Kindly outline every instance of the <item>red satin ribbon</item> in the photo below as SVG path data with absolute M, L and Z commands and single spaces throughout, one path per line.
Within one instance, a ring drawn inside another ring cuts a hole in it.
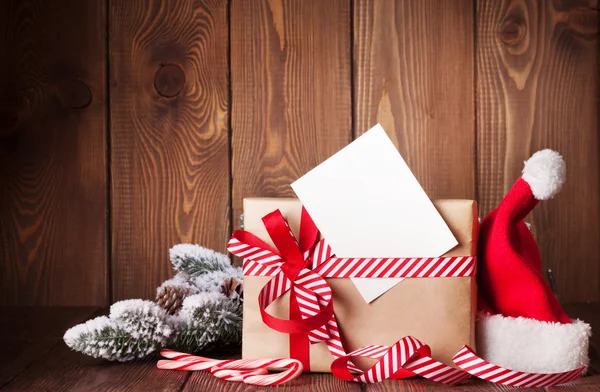
M 331 300 L 327 307 L 326 307 L 314 316 L 304 319 L 294 319 L 286 320 L 277 318 L 267 313 L 265 309 L 261 308 L 261 315 L 264 323 L 271 328 L 277 331 L 284 333 L 296 334 L 299 333 L 307 333 L 322 326 L 330 320 L 333 313 L 333 306 Z M 299 313 L 299 308 L 296 302 L 296 306 Z
M 292 236 L 288 225 L 280 211 L 276 210 L 262 218 L 265 227 L 273 242 L 279 251 L 284 262 L 281 268 L 285 275 L 290 281 L 294 282 L 300 272 L 305 266 L 305 262 L 302 251 L 299 244 L 293 236 Z
M 303 368 L 310 372 L 310 343 L 307 332 L 300 332 L 298 333 L 290 333 L 289 338 L 289 348 L 290 358 L 298 360 L 302 363 Z M 289 312 L 289 318 L 295 320 L 301 320 L 302 318 L 299 306 L 295 292 L 292 289 L 290 293 Z

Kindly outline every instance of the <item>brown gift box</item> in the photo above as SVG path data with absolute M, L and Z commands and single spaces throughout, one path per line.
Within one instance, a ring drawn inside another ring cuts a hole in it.
M 406 278 L 368 305 L 349 278 L 326 278 L 333 291 L 334 309 L 346 353 L 370 344 L 391 345 L 404 336 L 413 336 L 430 346 L 433 358 L 452 366 L 452 358 L 465 343 L 474 349 L 475 340 L 474 327 L 476 307 L 476 292 L 475 277 L 453 277 L 449 278 Z M 271 329 L 263 323 L 258 304 L 258 293 L 272 277 L 244 276 L 244 295 L 242 358 L 266 358 L 289 357 L 289 335 Z M 460 244 L 443 256 L 467 256 L 476 254 L 478 229 L 477 208 L 476 202 L 471 200 L 438 200 L 432 201 Z M 280 210 L 296 237 L 298 237 L 302 205 L 298 199 L 288 198 L 245 198 L 244 203 L 244 229 L 274 247 L 261 218 L 274 210 Z M 333 358 L 323 342 L 310 346 L 310 371 L 315 372 L 329 372 Z M 289 294 L 287 293 L 267 308 L 267 312 L 278 318 L 289 319 Z M 356 361 L 358 366 L 365 368 L 369 362 Z

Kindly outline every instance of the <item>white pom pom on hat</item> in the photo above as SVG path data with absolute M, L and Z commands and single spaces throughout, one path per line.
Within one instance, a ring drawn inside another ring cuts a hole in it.
M 565 182 L 566 172 L 566 164 L 562 157 L 558 152 L 548 149 L 544 149 L 533 154 L 529 160 L 525 161 L 524 168 L 522 172 L 522 177 L 530 186 L 534 197 L 539 200 L 548 200 L 555 196 L 560 190 Z

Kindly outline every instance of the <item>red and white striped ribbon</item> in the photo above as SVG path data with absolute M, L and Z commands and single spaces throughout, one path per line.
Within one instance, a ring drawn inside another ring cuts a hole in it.
M 325 308 L 332 299 L 331 287 L 324 281 L 323 277 L 311 270 L 305 268 L 301 270 L 293 285 L 282 272 L 280 267 L 282 263 L 281 257 L 269 250 L 243 243 L 233 237 L 228 245 L 228 249 L 231 253 L 244 258 L 244 274 L 256 276 L 274 276 L 259 293 L 259 304 L 264 310 L 273 302 L 293 287 L 302 318 L 306 319 L 315 315 L 321 310 Z M 325 342 L 334 359 L 346 354 L 343 347 L 336 318 L 333 314 L 331 319 L 325 324 L 308 332 L 309 341 L 313 344 L 321 342 Z M 321 252 L 317 246 L 316 252 L 305 252 L 304 256 L 307 260 L 314 254 L 318 253 L 321 257 L 319 261 L 331 257 L 331 247 L 325 246 Z M 354 364 L 350 363 L 351 371 L 360 371 Z M 323 240 L 317 244 L 322 246 Z
M 249 245 L 240 241 L 234 237 L 232 237 L 229 242 L 227 248 L 228 251 L 233 254 L 244 259 L 244 275 L 253 276 L 275 276 L 280 270 L 282 263 L 281 257 L 273 252 L 271 250 Z
M 477 356 L 468 346 L 464 346 L 453 358 L 454 363 L 467 373 L 478 378 L 497 384 L 521 387 L 547 387 L 570 382 L 580 377 L 585 369 L 585 367 L 577 368 L 566 372 L 545 374 L 539 373 L 531 373 L 511 370 L 492 364 Z
M 294 288 L 300 311 L 302 318 L 306 319 L 313 316 L 326 307 L 332 296 L 331 290 L 328 284 L 318 275 L 311 271 L 305 269 L 301 271 L 300 275 L 295 283 L 299 283 Z M 323 342 L 325 342 L 331 354 L 335 359 L 346 354 L 341 339 L 336 317 L 332 313 L 330 320 L 325 324 L 318 328 L 311 330 L 308 334 L 309 341 L 313 344 Z M 349 366 L 352 371 L 361 371 L 350 361 Z M 306 290 L 307 287 L 315 291 L 313 292 Z
M 376 383 L 397 376 L 400 371 L 402 378 L 413 375 L 419 375 L 429 380 L 447 385 L 455 385 L 466 381 L 470 376 L 469 374 L 437 361 L 430 357 L 430 349 L 416 338 L 408 336 L 401 339 L 392 346 L 372 345 L 363 347 L 335 360 L 332 366 L 332 372 L 340 378 L 357 382 L 368 383 Z M 346 369 L 345 361 L 357 356 L 370 358 L 378 360 L 371 368 L 366 371 L 351 375 Z
M 273 359 L 262 359 L 250 360 L 246 359 L 236 360 L 218 360 L 182 353 L 167 349 L 163 349 L 160 354 L 169 360 L 159 360 L 157 364 L 158 369 L 195 371 L 200 370 L 210 370 L 213 375 L 221 379 L 229 381 L 240 381 L 248 384 L 261 386 L 276 385 L 284 383 L 297 377 L 302 373 L 303 369 L 302 364 L 298 360 L 281 358 Z M 267 373 L 269 369 L 278 370 L 285 369 L 284 371 L 271 374 Z
M 264 286 L 259 295 L 259 304 L 264 310 L 272 303 L 293 287 L 296 297 L 302 318 L 307 319 L 314 316 L 329 305 L 332 300 L 332 292 L 330 287 L 321 276 L 308 269 L 302 269 L 299 274 L 293 285 L 285 276 L 281 270 Z M 345 354 L 340 335 L 336 318 L 333 314 L 329 321 L 320 327 L 307 332 L 309 340 L 313 344 L 321 342 L 325 342 L 331 354 L 336 358 Z M 356 371 L 360 370 L 351 363 L 351 369 Z
M 471 276 L 475 275 L 476 259 L 472 256 L 459 256 L 430 258 L 426 257 L 404 258 L 337 258 L 332 256 L 331 247 L 322 239 L 315 248 L 311 261 L 312 270 L 324 278 L 397 278 L 458 277 Z M 232 253 L 239 256 L 238 250 L 242 249 L 242 254 L 249 254 L 250 258 L 244 259 L 243 274 L 249 276 L 275 276 L 280 270 L 281 258 L 270 251 L 264 251 L 257 247 L 252 247 L 248 245 L 240 245 L 238 240 L 233 238 L 228 249 Z

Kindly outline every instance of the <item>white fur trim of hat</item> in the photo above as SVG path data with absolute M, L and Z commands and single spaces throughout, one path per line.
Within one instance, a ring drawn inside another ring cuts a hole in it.
M 491 315 L 479 313 L 477 324 L 477 352 L 480 357 L 496 365 L 518 371 L 537 373 L 554 373 L 568 371 L 589 364 L 588 349 L 591 332 L 590 325 L 580 320 L 573 320 L 572 324 L 545 322 L 533 319 L 520 317 L 516 318 L 499 315 Z

